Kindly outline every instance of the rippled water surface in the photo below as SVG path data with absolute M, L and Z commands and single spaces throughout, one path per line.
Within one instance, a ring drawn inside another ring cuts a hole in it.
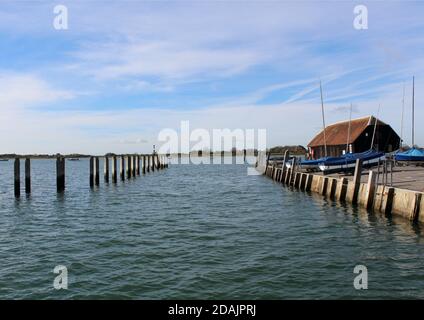
M 88 176 L 88 160 L 66 162 L 66 192 L 62 195 L 56 195 L 55 162 L 51 160 L 34 160 L 32 168 L 33 194 L 15 201 L 13 194 L 13 162 L 0 162 L 0 298 L 20 298 L 53 299 L 72 298 L 175 299 L 196 298 L 214 299 L 241 298 L 252 299 L 327 298 L 424 298 L 424 244 L 421 227 L 402 220 L 392 220 L 332 203 L 319 196 L 291 190 L 261 176 L 247 176 L 246 165 L 172 165 L 169 169 L 148 174 L 124 183 L 106 185 L 101 181 L 100 187 L 90 191 Z M 354 268 L 359 263 L 368 267 L 369 290 L 356 291 L 353 286 Z M 53 287 L 55 265 L 66 265 L 69 273 L 69 289 L 57 291 Z

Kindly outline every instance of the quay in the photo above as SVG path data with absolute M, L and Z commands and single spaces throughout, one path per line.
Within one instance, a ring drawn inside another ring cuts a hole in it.
M 331 200 L 348 203 L 362 207 L 371 212 L 381 213 L 387 216 L 393 215 L 402 217 L 414 222 L 424 222 L 424 168 L 412 166 L 393 166 L 392 170 L 386 170 L 380 173 L 378 168 L 371 168 L 371 170 L 362 170 L 362 160 L 357 160 L 353 175 L 336 174 L 324 175 L 320 173 L 311 173 L 303 171 L 295 164 L 296 161 L 294 157 L 292 169 L 282 166 L 280 162 L 272 161 L 269 154 L 260 153 L 255 168 L 261 173 L 280 183 L 301 191 L 318 193 Z M 286 151 L 282 164 L 290 158 Z

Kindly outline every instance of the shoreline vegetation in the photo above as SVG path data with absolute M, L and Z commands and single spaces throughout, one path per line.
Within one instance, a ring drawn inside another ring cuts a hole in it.
M 19 154 L 12 153 L 8 154 L 0 154 L 0 159 L 13 159 L 18 158 L 23 159 L 27 158 L 36 159 L 55 159 L 60 156 L 69 159 L 89 158 L 94 155 L 74 153 L 70 154 Z M 233 149 L 229 151 L 218 151 L 202 150 L 192 151 L 188 153 L 175 153 L 167 154 L 167 156 L 204 156 L 208 155 L 227 156 L 244 156 L 244 150 Z M 299 146 L 277 146 L 273 147 L 268 150 L 271 153 L 284 153 L 287 149 L 293 155 L 302 155 L 306 154 L 307 150 L 302 146 L 298 145 Z M 246 155 L 252 156 L 257 156 L 259 150 L 255 149 L 246 149 Z M 103 156 L 113 157 L 121 154 L 107 153 Z

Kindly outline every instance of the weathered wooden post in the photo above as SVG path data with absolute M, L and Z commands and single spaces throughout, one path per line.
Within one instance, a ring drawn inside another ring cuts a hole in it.
M 246 163 L 246 159 L 247 153 L 246 149 L 243 149 L 243 162 Z
M 94 161 L 94 157 L 91 156 L 89 161 L 90 171 L 90 175 L 89 180 L 91 189 L 93 186 L 94 188 L 94 168 L 95 166 Z
M 354 183 L 353 187 L 352 202 L 353 204 L 357 203 L 359 190 L 360 186 L 361 177 L 362 171 L 362 163 L 363 163 L 362 159 L 357 159 L 356 161 L 354 177 L 353 182 Z
M 132 163 L 131 156 L 128 155 L 126 159 L 127 159 L 127 164 L 126 162 L 127 168 L 127 179 L 131 179 L 132 172 L 132 168 L 131 167 Z
M 146 172 L 146 157 L 144 154 L 142 157 L 143 161 L 142 162 L 142 173 L 145 174 Z
M 135 179 L 136 175 L 136 155 L 133 155 L 132 158 L 132 175 Z
M 329 195 L 331 199 L 334 199 L 337 187 L 337 179 L 335 178 L 331 178 L 330 183 L 330 193 Z
M 140 155 L 136 155 L 136 175 L 139 176 L 140 176 Z
M 395 192 L 393 191 L 396 190 L 392 187 L 388 187 L 390 188 L 387 188 L 386 201 L 385 200 L 384 213 L 387 217 L 388 216 L 391 214 L 392 210 L 393 200 Z
M 107 183 L 109 183 L 109 159 L 106 155 L 104 158 L 104 181 Z
M 311 189 L 312 183 L 312 179 L 313 181 L 314 175 L 312 174 L 307 174 L 305 185 L 305 191 L 310 191 Z
M 56 160 L 56 168 L 57 180 L 57 192 L 60 193 L 64 191 L 65 189 L 65 161 L 64 157 L 58 156 Z
M 367 210 L 368 208 L 368 210 L 372 209 L 374 202 L 375 191 L 376 183 L 376 176 L 375 172 L 371 170 L 369 173 L 367 188 L 365 201 L 364 204 Z
M 160 155 L 156 154 L 156 169 L 158 169 L 159 171 L 160 167 L 160 161 L 159 156 Z
M 146 155 L 147 159 L 146 157 L 147 164 L 147 168 L 146 166 L 147 172 L 150 172 L 151 167 L 150 160 L 151 162 L 150 157 L 150 155 Z
M 112 158 L 112 183 L 117 183 L 117 158 L 118 157 L 114 156 Z
M 414 222 L 418 221 L 419 214 L 422 197 L 422 193 L 416 192 L 415 195 L 414 199 L 414 203 L 411 209 L 410 214 L 410 220 Z
M 151 160 L 151 169 L 153 173 L 155 170 L 155 160 L 154 155 L 152 155 L 150 156 Z
M 303 190 L 304 192 L 305 188 L 307 175 L 306 173 L 301 173 L 300 184 L 300 190 Z
M 20 196 L 20 160 L 19 158 L 15 158 L 14 165 L 14 191 L 15 197 L 19 198 Z
M 95 157 L 95 185 L 98 186 L 99 186 L 99 180 L 100 182 L 99 175 L 99 158 L 97 157 Z
M 339 185 L 337 190 L 336 192 L 336 196 L 337 200 L 344 202 L 346 198 L 348 180 L 344 177 L 341 177 L 339 181 Z
M 326 194 L 328 182 L 328 177 L 322 177 L 322 183 L 321 187 L 320 194 L 325 196 Z
M 125 156 L 123 155 L 121 155 L 120 160 L 120 176 L 122 181 L 125 181 Z
M 30 163 L 31 165 L 30 158 L 26 158 L 25 161 L 25 190 L 26 194 L 32 193 L 31 192 L 31 170 Z

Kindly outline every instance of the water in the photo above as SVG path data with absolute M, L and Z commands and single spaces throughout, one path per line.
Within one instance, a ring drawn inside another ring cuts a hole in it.
M 57 195 L 55 188 L 55 162 L 50 160 L 35 160 L 32 165 L 33 193 L 18 200 L 13 197 L 12 161 L 0 163 L 0 299 L 103 299 L 110 298 L 133 299 L 209 299 L 394 298 L 424 298 L 424 243 L 420 226 L 403 220 L 393 220 L 329 202 L 319 196 L 291 190 L 261 176 L 247 176 L 245 165 L 175 165 L 166 170 L 148 174 L 129 182 L 101 186 L 93 190 L 89 189 L 87 160 L 67 163 L 67 188 L 64 195 Z M 359 263 L 368 267 L 369 290 L 355 290 L 353 286 L 354 268 Z M 69 275 L 69 290 L 54 290 L 55 265 L 66 265 Z

